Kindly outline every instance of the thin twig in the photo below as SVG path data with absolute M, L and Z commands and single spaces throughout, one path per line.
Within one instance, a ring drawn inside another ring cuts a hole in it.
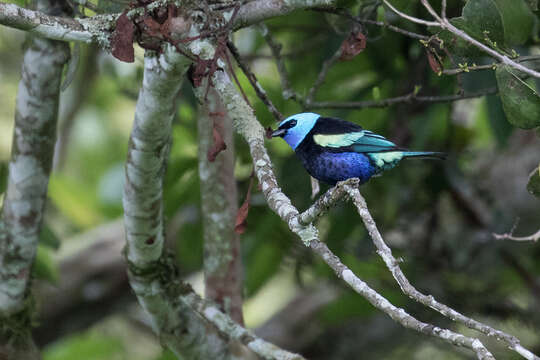
M 312 87 L 311 87 L 305 100 L 305 107 L 310 108 L 316 94 L 324 82 L 328 73 L 330 69 L 338 60 L 342 54 L 342 50 L 340 46 L 331 57 L 324 61 L 324 62 L 315 82 Z
M 274 117 L 278 122 L 284 118 L 280 111 L 277 109 L 268 96 L 266 92 L 262 87 L 258 81 L 254 73 L 250 69 L 248 64 L 244 62 L 238 50 L 232 41 L 228 41 L 227 46 L 238 64 L 246 76 L 250 83 L 254 89 L 257 95 L 261 100 L 267 107 Z
M 432 21 L 428 21 L 411 16 L 404 13 L 398 10 L 390 4 L 388 0 L 383 0 L 384 4 L 389 7 L 392 11 L 401 17 L 406 19 L 412 22 L 428 26 L 431 26 L 440 27 L 440 23 Z
M 491 360 L 496 360 L 493 356 L 478 339 L 465 336 L 447 329 L 443 329 L 433 325 L 421 322 L 409 314 L 403 309 L 395 306 L 360 279 L 348 268 L 343 264 L 339 258 L 332 253 L 325 243 L 317 240 L 311 242 L 310 248 L 320 256 L 335 273 L 339 277 L 343 279 L 353 290 L 361 295 L 375 307 L 387 314 L 395 321 L 405 327 L 418 331 L 427 335 L 434 336 L 456 345 L 468 348 L 474 351 L 478 359 Z
M 424 294 L 418 291 L 408 280 L 399 266 L 399 261 L 392 254 L 391 250 L 384 241 L 368 209 L 366 202 L 357 187 L 351 186 L 345 183 L 345 189 L 353 202 L 357 208 L 358 212 L 364 223 L 380 257 L 381 257 L 404 293 L 414 300 L 437 311 L 443 315 L 453 320 L 461 323 L 488 336 L 496 338 L 503 341 L 512 349 L 527 359 L 539 359 L 536 355 L 521 346 L 519 340 L 515 337 L 470 318 L 445 305 L 435 300 L 433 296 Z
M 470 66 L 466 64 L 458 68 L 452 69 L 443 70 L 441 74 L 450 75 L 454 75 L 466 72 L 482 70 L 495 69 L 499 63 L 491 63 L 493 64 L 479 65 L 474 65 Z M 527 56 L 522 56 L 514 60 L 517 62 L 537 61 L 540 60 L 540 56 L 536 55 L 531 55 Z
M 436 12 L 431 6 L 427 0 L 421 0 L 422 5 L 423 5 L 430 14 L 436 19 L 439 24 L 443 22 L 443 20 Z
M 386 22 L 379 21 L 368 19 L 364 19 L 357 17 L 352 17 L 353 21 L 355 21 L 359 23 L 366 24 L 376 25 L 390 30 L 410 37 L 421 40 L 426 40 L 430 38 L 425 35 L 420 34 L 400 28 L 396 26 L 390 24 Z
M 492 233 L 493 237 L 498 240 L 509 240 L 521 242 L 527 242 L 531 241 L 536 242 L 540 239 L 540 230 L 538 230 L 538 231 L 531 235 L 522 237 L 517 237 L 513 235 L 513 231 L 508 233 L 500 234 Z
M 361 24 L 366 24 L 375 25 L 386 28 L 390 30 L 416 39 L 423 40 L 428 40 L 429 36 L 424 35 L 409 31 L 382 21 L 378 21 L 353 15 L 348 11 L 344 9 L 330 9 L 321 9 L 321 11 L 342 16 L 354 22 Z
M 285 56 L 280 53 L 282 48 L 281 44 L 277 43 L 273 37 L 268 27 L 264 23 L 260 23 L 259 27 L 263 36 L 271 50 L 273 56 L 276 61 L 277 68 L 280 78 L 283 98 L 286 100 L 293 99 L 301 102 L 302 100 L 301 96 L 292 89 L 283 57 Z
M 388 0 L 382 0 L 386 5 L 399 16 L 413 22 L 429 26 L 439 27 L 448 31 L 461 38 L 497 59 L 502 63 L 512 67 L 536 78 L 540 78 L 540 73 L 524 66 L 504 55 L 485 45 L 479 41 L 473 38 L 463 31 L 452 25 L 448 19 L 442 18 L 436 13 L 427 0 L 420 0 L 426 9 L 437 21 L 428 21 L 413 17 L 398 10 L 389 3 Z
M 380 108 L 402 103 L 435 103 L 450 102 L 465 99 L 480 97 L 482 96 L 496 94 L 498 89 L 494 88 L 488 88 L 488 89 L 481 91 L 468 94 L 462 94 L 439 96 L 418 96 L 413 93 L 401 96 L 379 100 L 372 100 L 352 102 L 317 102 L 311 103 L 309 107 L 312 109 L 324 108 L 329 109 L 347 109 L 370 108 Z
M 442 0 L 441 5 L 441 15 L 443 19 L 446 19 L 446 14 L 447 2 L 446 0 Z
M 263 129 L 254 116 L 252 111 L 237 94 L 237 91 L 223 72 L 215 72 L 214 77 L 214 82 L 222 85 L 216 88 L 230 109 L 229 113 L 235 122 L 234 126 L 244 138 L 249 146 L 256 174 L 263 193 L 270 208 L 279 215 L 292 231 L 299 236 L 303 243 L 311 248 L 342 278 L 357 292 L 362 295 L 371 303 L 403 326 L 425 334 L 437 337 L 449 343 L 469 348 L 474 351 L 478 359 L 494 359 L 491 354 L 478 339 L 469 337 L 419 321 L 400 308 L 396 307 L 361 280 L 334 255 L 319 238 L 317 229 L 311 224 L 305 226 L 300 224 L 298 211 L 292 204 L 289 198 L 280 190 L 273 172 L 271 161 L 264 146 Z

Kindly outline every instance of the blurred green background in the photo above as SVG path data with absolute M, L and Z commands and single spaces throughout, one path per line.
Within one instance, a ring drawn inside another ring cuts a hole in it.
M 497 240 L 491 234 L 508 232 L 515 226 L 515 235 L 529 235 L 540 228 L 540 200 L 526 191 L 529 173 L 539 164 L 540 148 L 537 131 L 515 129 L 507 121 L 498 95 L 450 103 L 400 104 L 385 108 L 350 110 L 319 110 L 320 114 L 345 118 L 411 149 L 449 152 L 447 162 L 406 161 L 361 188 L 379 228 L 414 285 L 457 310 L 515 335 L 531 350 L 540 354 L 540 245 Z M 44 349 L 44 359 L 173 359 L 161 347 L 142 316 L 118 266 L 97 270 L 76 290 L 60 296 L 63 281 L 78 270 L 77 264 L 64 265 L 78 253 L 91 246 L 95 236 L 123 242 L 121 228 L 123 167 L 138 89 L 142 78 L 143 51 L 137 47 L 135 64 L 122 63 L 92 46 L 80 45 L 79 67 L 69 88 L 62 93 L 59 132 L 55 168 L 50 181 L 45 230 L 35 273 L 40 280 L 35 287 L 42 305 L 36 340 Z M 312 359 L 452 359 L 473 358 L 473 354 L 399 327 L 350 290 L 311 252 L 300 245 L 281 220 L 268 209 L 260 192 L 253 193 L 247 232 L 241 236 L 245 279 L 245 318 L 248 327 L 258 328 L 300 295 L 317 296 L 319 290 L 332 295 L 289 330 L 299 339 L 283 345 Z M 409 93 L 419 84 L 421 95 L 453 95 L 458 87 L 456 76 L 438 76 L 430 70 L 424 46 L 418 41 L 372 25 L 362 28 L 368 39 L 366 50 L 351 61 L 336 63 L 316 97 L 321 101 L 354 101 L 393 97 Z M 165 211 L 168 243 L 175 252 L 182 272 L 201 292 L 202 240 L 196 142 L 197 105 L 187 81 L 180 96 L 173 131 L 173 144 L 165 183 Z M 318 222 L 322 239 L 354 272 L 398 306 L 402 306 L 423 321 L 472 333 L 404 297 L 377 254 L 355 210 L 349 205 L 340 205 Z M 266 23 L 281 44 L 293 89 L 305 96 L 317 76 L 324 60 L 332 55 L 346 36 L 342 18 L 318 12 L 298 12 Z M 17 88 L 25 34 L 0 26 L 0 160 L 4 168 L 9 159 Z M 234 40 L 279 110 L 287 116 L 303 110 L 296 102 L 282 99 L 278 73 L 269 49 L 258 31 L 246 28 L 234 34 Z M 311 205 L 309 177 L 284 141 L 274 140 L 266 142 L 281 186 L 300 210 Z M 246 193 L 252 166 L 246 144 L 238 138 L 236 168 L 240 203 Z M 496 86 L 493 70 L 462 74 L 462 86 L 469 91 Z M 255 108 L 258 119 L 265 126 L 276 127 L 273 118 L 254 93 L 246 78 L 238 71 L 241 84 Z M 493 340 L 480 337 L 499 359 L 513 359 L 518 357 Z M 518 48 L 521 54 L 540 54 L 537 37 Z M 449 14 L 458 15 L 463 3 L 457 0 L 449 4 Z M 426 16 L 413 4 L 400 8 Z M 398 23 L 411 31 L 424 31 L 405 22 Z M 69 305 L 51 302 L 70 299 Z M 478 65 L 488 60 L 478 56 Z M 119 278 L 112 286 L 109 278 Z

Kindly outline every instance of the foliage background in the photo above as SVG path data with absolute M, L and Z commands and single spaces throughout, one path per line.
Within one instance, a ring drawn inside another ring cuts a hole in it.
M 463 313 L 490 323 L 519 337 L 533 352 L 540 353 L 540 316 L 536 310 L 540 301 L 540 249 L 538 244 L 497 241 L 490 234 L 508 232 L 517 222 L 516 235 L 527 235 L 538 230 L 540 215 L 539 200 L 525 190 L 529 174 L 538 165 L 540 150 L 537 130 L 519 130 L 508 123 L 498 95 L 443 104 L 407 103 L 379 109 L 321 110 L 322 115 L 343 117 L 411 149 L 447 151 L 450 155 L 447 162 L 407 161 L 361 188 L 381 231 L 398 256 L 404 259 L 403 268 L 413 284 Z M 124 161 L 137 91 L 142 77 L 142 49 L 137 49 L 135 64 L 123 64 L 93 47 L 81 45 L 79 66 L 75 79 L 61 97 L 60 139 L 67 141 L 57 154 L 55 170 L 51 178 L 44 239 L 35 271 L 41 281 L 57 284 L 65 274 L 59 273 L 58 264 L 73 250 L 89 244 L 76 242 L 77 236 L 120 217 Z M 268 209 L 260 193 L 253 194 L 246 233 L 242 235 L 242 255 L 245 268 L 245 316 L 248 327 L 258 327 L 300 293 L 324 285 L 339 293 L 337 299 L 324 306 L 304 324 L 299 324 L 298 332 L 310 334 L 297 350 L 312 359 L 378 358 L 391 359 L 459 359 L 473 355 L 459 352 L 445 344 L 400 328 L 339 282 L 330 270 L 305 249 L 301 248 L 281 220 Z M 456 76 L 438 76 L 430 69 L 424 47 L 419 41 L 373 26 L 363 28 L 368 36 L 367 49 L 351 61 L 336 64 L 316 98 L 327 102 L 385 98 L 410 93 L 418 84 L 422 95 L 455 94 Z M 202 240 L 196 134 L 197 104 L 187 83 L 181 95 L 173 132 L 174 141 L 166 179 L 165 208 L 169 237 L 184 275 L 201 289 Z M 67 309 L 63 325 L 78 330 L 69 336 L 36 341 L 45 347 L 44 359 L 167 359 L 151 332 L 134 319 L 134 299 L 127 287 L 107 315 L 85 309 Z M 343 18 L 318 12 L 299 12 L 266 23 L 281 43 L 294 89 L 304 95 L 314 82 L 324 60 L 332 55 L 346 36 Z M 351 269 L 398 306 L 405 306 L 422 320 L 446 326 L 455 326 L 404 297 L 379 259 L 354 209 L 342 204 L 320 221 L 321 236 Z M 24 33 L 0 27 L 0 160 L 4 170 L 10 154 L 15 99 L 24 38 Z M 282 114 L 295 114 L 303 109 L 292 100 L 283 100 L 276 66 L 259 31 L 247 29 L 234 34 L 234 40 Z M 283 189 L 300 210 L 311 204 L 309 178 L 284 141 L 276 140 L 267 143 Z M 237 140 L 236 175 L 241 196 L 247 191 L 252 164 L 245 144 Z M 466 90 L 483 89 L 497 85 L 493 70 L 463 73 L 463 85 Z M 273 118 L 253 92 L 244 76 L 238 75 L 262 125 L 275 126 Z M 535 33 L 516 49 L 521 55 L 540 54 L 538 31 L 538 11 L 534 11 Z M 378 15 L 415 32 L 423 29 L 382 12 Z M 506 359 L 516 358 L 500 346 L 486 341 L 496 356 Z M 413 2 L 396 1 L 400 9 L 426 16 Z M 449 1 L 448 15 L 460 16 L 463 1 Z M 87 311 L 89 320 L 79 325 L 72 313 Z M 489 63 L 487 58 L 476 57 L 477 64 Z M 55 239 L 61 239 L 62 245 L 55 250 Z

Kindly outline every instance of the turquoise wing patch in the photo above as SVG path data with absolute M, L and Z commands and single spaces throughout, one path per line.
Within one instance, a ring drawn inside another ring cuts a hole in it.
M 396 145 L 382 136 L 371 132 L 372 131 L 362 130 L 364 131 L 336 134 L 315 134 L 313 137 L 314 142 L 321 147 L 334 148 L 347 148 L 356 152 L 363 153 L 367 153 L 388 152 L 397 149 Z
M 364 135 L 364 130 L 359 132 L 355 132 L 340 134 L 317 134 L 313 136 L 313 139 L 316 144 L 323 147 L 330 147 L 334 148 L 347 147 L 352 145 L 358 142 Z
M 396 166 L 398 162 L 402 159 L 404 154 L 403 151 L 389 151 L 387 152 L 369 153 L 367 154 L 373 162 L 377 167 L 383 170 L 387 170 L 392 168 Z

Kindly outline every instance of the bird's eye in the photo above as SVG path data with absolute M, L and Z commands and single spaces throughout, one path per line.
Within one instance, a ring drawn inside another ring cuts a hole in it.
M 285 123 L 281 126 L 280 125 L 279 129 L 289 129 L 297 125 L 297 120 L 293 119 Z

